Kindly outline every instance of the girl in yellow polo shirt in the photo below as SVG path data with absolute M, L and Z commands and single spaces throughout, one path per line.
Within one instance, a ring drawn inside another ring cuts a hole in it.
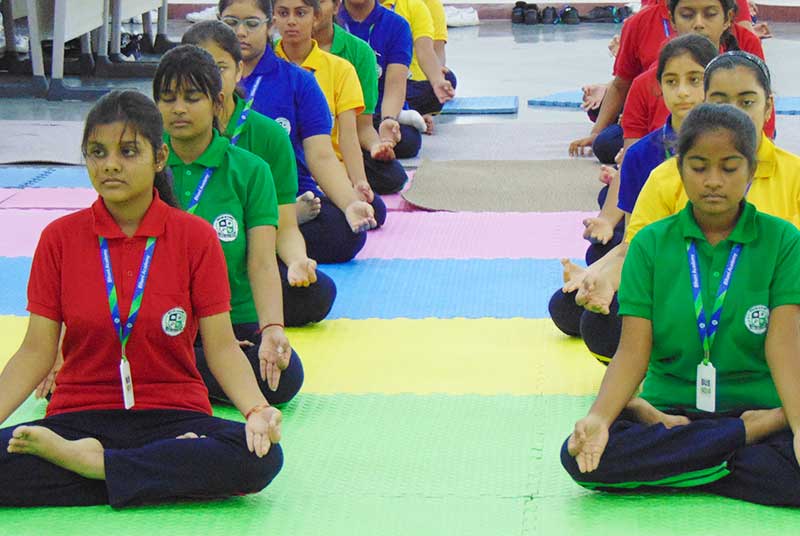
M 676 166 L 690 203 L 673 215 L 647 226 L 631 243 L 623 273 L 619 302 L 624 321 L 621 342 L 588 415 L 576 423 L 561 452 L 561 463 L 578 485 L 594 490 L 613 490 L 691 488 L 762 504 L 800 506 L 800 390 L 800 285 L 800 233 L 789 222 L 760 212 L 745 198 L 759 180 L 756 175 L 758 139 L 762 134 L 743 112 L 731 106 L 703 104 L 691 111 L 680 131 Z M 624 411 L 643 379 L 642 399 L 683 420 L 669 424 L 645 421 Z
M 333 118 L 331 138 L 336 155 L 345 166 L 352 184 L 363 200 L 373 205 L 378 226 L 385 222 L 386 208 L 380 197 L 374 194 L 367 179 L 357 130 L 357 117 L 365 109 L 362 89 L 354 67 L 345 60 L 322 50 L 312 38 L 313 29 L 320 16 L 319 0 L 276 0 L 274 4 L 274 22 L 282 38 L 275 46 L 275 55 L 293 63 L 312 73 L 325 96 Z
M 572 283 L 578 291 L 576 302 L 594 314 L 586 315 L 582 320 L 583 339 L 593 353 L 602 348 L 605 356 L 610 357 L 619 340 L 621 321 L 615 312 L 616 302 L 614 295 L 619 286 L 622 267 L 627 251 L 627 243 L 646 225 L 678 212 L 686 205 L 687 197 L 680 179 L 676 160 L 672 158 L 666 161 L 652 171 L 638 197 L 626 231 L 626 241 L 593 265 L 581 276 L 581 280 Z M 704 80 L 706 102 L 732 104 L 748 114 L 760 133 L 775 110 L 769 71 L 765 63 L 758 57 L 743 51 L 732 51 L 719 56 L 707 65 Z M 800 226 L 800 157 L 777 147 L 765 134 L 759 137 L 758 154 L 758 166 L 747 199 L 759 210 Z

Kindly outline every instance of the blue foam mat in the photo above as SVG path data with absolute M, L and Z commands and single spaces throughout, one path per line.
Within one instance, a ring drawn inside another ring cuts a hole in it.
M 776 114 L 783 115 L 800 115 L 800 97 L 794 97 L 790 96 L 784 97 L 778 96 L 776 99 L 775 106 Z
M 50 166 L 46 167 L 36 166 L 0 166 L 0 188 L 24 188 L 41 187 L 54 188 L 58 187 L 75 188 L 92 188 L 86 167 L 82 166 Z
M 570 91 L 564 91 L 551 94 L 544 97 L 529 99 L 527 104 L 530 106 L 557 107 L 574 108 L 579 109 L 583 98 L 583 92 L 580 90 L 572 90 Z
M 562 285 L 561 264 L 555 259 L 434 260 L 430 259 L 368 259 L 340 265 L 326 265 L 321 267 L 337 284 L 338 294 L 329 318 L 365 319 L 370 318 L 486 318 L 544 318 L 548 316 L 547 305 L 553 292 Z M 31 258 L 0 258 L 0 314 L 26 315 L 26 290 Z
M 442 114 L 512 114 L 517 113 L 519 105 L 519 100 L 517 96 L 490 96 L 486 97 L 457 97 L 445 103 L 441 111 Z

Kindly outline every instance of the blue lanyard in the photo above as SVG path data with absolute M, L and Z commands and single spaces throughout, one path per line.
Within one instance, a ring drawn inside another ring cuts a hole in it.
M 253 103 L 263 77 L 258 75 L 255 80 L 248 95 L 248 98 L 240 115 L 235 128 L 230 142 L 232 145 L 236 145 L 244 127 L 247 118 L 252 108 Z
M 662 18 L 663 27 L 665 35 L 665 37 L 669 38 L 671 34 L 670 32 L 670 28 L 668 20 Z
M 215 167 L 207 167 L 198 184 L 186 210 L 189 214 L 194 214 L 201 198 L 208 183 L 215 170 Z
M 669 121 L 664 124 L 662 131 L 662 140 L 664 147 L 665 156 L 665 160 L 670 160 L 668 159 L 674 156 L 674 152 L 669 146 L 668 141 L 667 130 Z
M 107 240 L 101 236 L 99 240 L 106 289 L 112 321 L 117 330 L 121 345 L 122 360 L 127 362 L 126 350 L 127 344 L 140 310 L 145 286 L 154 252 L 156 238 L 150 236 L 147 240 L 134 293 L 126 323 L 122 323 L 119 307 L 118 296 L 115 283 Z
M 710 360 L 710 352 L 718 328 L 723 306 L 730 283 L 731 277 L 738 261 L 742 247 L 742 244 L 735 244 L 731 249 L 725 270 L 718 289 L 711 316 L 710 323 L 706 323 L 706 315 L 704 309 L 701 288 L 701 281 L 696 246 L 693 240 L 687 239 L 686 244 L 690 275 L 693 293 L 695 314 L 697 319 L 698 330 L 703 348 L 703 364 L 707 365 Z

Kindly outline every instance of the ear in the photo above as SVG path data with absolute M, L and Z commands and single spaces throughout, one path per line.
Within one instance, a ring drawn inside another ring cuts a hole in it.
M 221 90 L 213 101 L 215 112 L 217 112 L 221 110 L 224 106 L 225 98 L 224 94 Z
M 238 85 L 242 78 L 243 71 L 244 65 L 243 61 L 240 60 L 237 64 L 236 69 L 236 74 L 235 83 Z
M 169 154 L 169 148 L 167 144 L 162 144 L 160 148 L 156 151 L 155 158 L 155 162 L 156 170 L 160 172 L 164 170 L 166 166 L 167 161 Z
M 768 98 L 767 97 L 765 116 L 765 123 L 769 121 L 775 112 L 775 108 L 774 95 L 770 94 Z

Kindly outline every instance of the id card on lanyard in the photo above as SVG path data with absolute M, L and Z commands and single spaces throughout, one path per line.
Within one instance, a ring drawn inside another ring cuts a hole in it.
M 231 145 L 236 145 L 241 135 L 247 118 L 252 108 L 253 103 L 263 77 L 258 75 L 253 83 L 242 111 L 237 121 L 237 123 L 230 141 Z
M 119 337 L 121 346 L 121 358 L 119 367 L 124 406 L 126 410 L 134 406 L 135 402 L 133 383 L 130 366 L 127 355 L 127 345 L 140 310 L 144 291 L 155 248 L 156 238 L 150 236 L 147 240 L 129 312 L 125 323 L 123 324 L 120 312 L 116 287 L 113 272 L 108 243 L 104 237 L 99 237 L 100 251 L 107 296 L 113 325 Z
M 738 261 L 742 248 L 742 244 L 734 244 L 730 252 L 724 273 L 719 285 L 710 319 L 707 319 L 703 303 L 701 280 L 696 244 L 693 240 L 686 240 L 688 262 L 694 301 L 694 309 L 697 322 L 698 331 L 703 349 L 703 359 L 697 368 L 696 385 L 696 406 L 700 411 L 715 412 L 716 404 L 716 372 L 711 360 L 711 351 L 719 325 L 724 303 L 732 275 Z

